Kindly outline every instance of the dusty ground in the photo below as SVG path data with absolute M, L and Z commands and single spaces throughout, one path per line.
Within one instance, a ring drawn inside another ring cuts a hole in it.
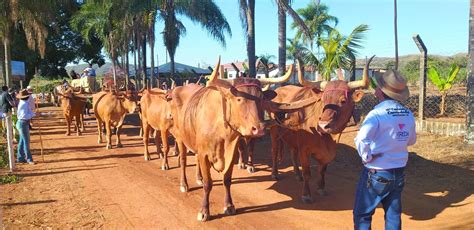
M 213 218 L 209 223 L 196 222 L 196 215 L 201 202 L 202 191 L 194 182 L 194 157 L 189 157 L 189 175 L 191 191 L 185 194 L 178 192 L 179 172 L 177 168 L 177 157 L 171 157 L 169 171 L 162 171 L 156 154 L 152 155 L 153 161 L 145 162 L 142 155 L 143 145 L 138 135 L 138 127 L 127 124 L 122 139 L 125 148 L 106 150 L 103 144 L 97 144 L 96 130 L 92 119 L 88 120 L 87 130 L 83 136 L 64 136 L 64 122 L 55 108 L 43 108 L 41 121 L 44 149 L 44 164 L 41 157 L 38 130 L 33 131 L 32 146 L 37 166 L 20 165 L 18 173 L 22 179 L 20 183 L 1 186 L 1 202 L 3 213 L 3 223 L 6 228 L 142 228 L 181 229 L 185 228 L 280 229 L 301 228 L 322 229 L 352 229 L 352 208 L 356 182 L 361 165 L 353 147 L 354 128 L 348 128 L 342 137 L 337 158 L 328 168 L 327 183 L 328 196 L 321 197 L 313 191 L 315 202 L 309 206 L 300 202 L 301 183 L 295 180 L 287 159 L 282 167 L 283 178 L 275 183 L 270 176 L 270 141 L 264 138 L 257 145 L 256 161 L 258 171 L 252 175 L 235 167 L 232 189 L 233 197 L 237 210 L 237 216 L 223 216 L 223 190 L 221 176 L 214 172 L 215 186 L 211 194 L 211 214 Z M 474 223 L 474 170 L 474 148 L 464 145 L 461 138 L 436 137 L 429 135 L 419 135 L 418 143 L 410 149 L 410 158 L 407 170 L 407 181 L 403 196 L 403 228 L 408 229 L 474 229 Z M 383 210 L 378 208 L 374 217 L 374 229 L 383 229 Z M 311 186 L 316 187 L 314 177 Z

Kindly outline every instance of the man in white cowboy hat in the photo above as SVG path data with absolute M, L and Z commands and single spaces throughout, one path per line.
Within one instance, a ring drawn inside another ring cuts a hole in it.
M 36 115 L 31 109 L 28 103 L 28 99 L 30 95 L 26 89 L 20 91 L 16 96 L 19 100 L 17 112 L 17 119 L 16 127 L 19 132 L 19 137 L 17 152 L 17 161 L 20 163 L 24 163 L 35 164 L 33 160 L 30 148 L 30 140 L 29 123 L 31 119 Z
M 354 229 L 371 229 L 371 220 L 377 206 L 382 203 L 385 213 L 385 229 L 401 229 L 401 195 L 404 185 L 404 171 L 408 158 L 407 146 L 412 145 L 416 142 L 415 120 L 412 112 L 400 103 L 410 97 L 406 79 L 394 70 L 389 70 L 383 74 L 375 74 L 376 85 L 375 94 L 380 103 L 369 112 L 361 126 L 355 140 L 356 147 L 364 165 L 357 187 L 353 213 Z

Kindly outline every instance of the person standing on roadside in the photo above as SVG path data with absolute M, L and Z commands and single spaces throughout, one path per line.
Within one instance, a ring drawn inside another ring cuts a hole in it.
M 0 116 L 2 120 L 2 123 L 6 130 L 7 138 L 7 144 L 8 152 L 10 160 L 9 164 L 10 166 L 10 171 L 13 171 L 14 167 L 14 159 L 13 154 L 14 156 L 13 141 L 14 136 L 13 133 L 12 110 L 13 107 L 15 107 L 15 102 L 14 100 L 9 93 L 9 89 L 6 85 L 2 86 L 2 91 L 0 95 Z
M 17 161 L 21 163 L 35 164 L 33 160 L 30 148 L 30 135 L 29 126 L 30 120 L 36 115 L 31 109 L 28 102 L 30 95 L 27 90 L 21 90 L 16 97 L 20 100 L 18 104 L 17 114 L 18 120 L 16 124 L 16 127 L 19 132 L 19 139 L 17 153 Z
M 401 196 L 404 186 L 404 171 L 408 158 L 407 146 L 415 144 L 416 140 L 415 120 L 412 112 L 399 103 L 409 98 L 409 91 L 404 77 L 394 70 L 389 70 L 382 75 L 376 73 L 375 78 L 377 84 L 375 95 L 379 102 L 367 115 L 355 139 L 355 144 L 364 165 L 357 187 L 353 212 L 354 229 L 371 229 L 371 220 L 377 206 L 382 203 L 385 214 L 385 229 L 401 229 Z

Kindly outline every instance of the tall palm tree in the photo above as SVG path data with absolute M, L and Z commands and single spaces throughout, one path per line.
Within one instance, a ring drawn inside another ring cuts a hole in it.
M 343 68 L 350 69 L 352 61 L 357 55 L 357 49 L 361 47 L 361 43 L 364 37 L 365 33 L 368 29 L 368 26 L 364 24 L 358 26 L 352 31 L 350 35 L 346 37 L 342 35 L 335 29 L 330 32 L 327 38 L 320 38 L 320 44 L 324 51 L 324 56 L 320 59 L 320 63 L 318 68 L 322 75 L 325 80 L 330 80 L 330 76 L 335 70 L 339 68 Z
M 310 2 L 306 8 L 298 9 L 297 12 L 302 18 L 305 24 L 306 24 L 314 38 L 317 47 L 319 47 L 318 41 L 321 36 L 326 35 L 336 27 L 338 23 L 337 17 L 328 14 L 329 9 L 327 5 L 323 4 L 319 4 L 314 2 Z M 297 23 L 293 22 L 291 26 L 292 29 L 297 29 L 297 32 L 295 36 L 295 40 L 302 40 L 306 44 L 307 44 L 311 47 L 313 46 L 312 39 L 305 34 L 299 27 Z
M 306 34 L 308 37 L 312 38 L 310 31 L 303 20 L 299 17 L 298 13 L 293 10 L 290 6 L 293 0 L 275 0 L 278 6 L 278 41 L 279 45 L 278 52 L 278 56 L 279 74 L 280 76 L 286 72 L 286 40 L 287 40 L 286 35 L 286 12 L 293 18 L 294 22 L 293 24 Z
M 5 72 L 5 83 L 10 87 L 12 83 L 11 74 L 11 44 L 13 35 L 15 28 L 20 27 L 23 32 L 25 33 L 28 47 L 33 50 L 38 50 L 41 56 L 44 58 L 46 46 L 47 31 L 46 23 L 49 22 L 57 6 L 63 4 L 58 4 L 59 0 L 36 1 L 20 0 L 2 0 L 0 3 L 0 37 L 3 41 L 4 50 Z
M 242 25 L 245 29 L 245 33 L 244 33 L 246 40 L 247 54 L 249 66 L 248 65 L 249 70 L 248 73 L 250 77 L 255 77 L 256 73 L 255 44 L 255 0 L 239 0 L 239 4 L 240 14 L 239 14 Z
M 173 76 L 175 72 L 175 61 L 174 59 L 176 50 L 179 44 L 180 37 L 186 34 L 186 29 L 184 25 L 176 16 L 181 15 L 185 16 L 192 21 L 201 25 L 206 30 L 207 30 L 210 36 L 218 41 L 222 45 L 226 47 L 225 34 L 231 35 L 231 29 L 225 17 L 213 0 L 202 0 L 198 1 L 192 0 L 163 0 L 164 2 L 160 10 L 160 17 L 164 20 L 165 26 L 163 34 L 163 39 L 169 55 L 170 56 L 171 70 L 171 75 Z

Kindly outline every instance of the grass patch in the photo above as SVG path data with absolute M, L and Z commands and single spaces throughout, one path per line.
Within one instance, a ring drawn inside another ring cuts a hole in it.
M 13 175 L 4 175 L 0 176 L 0 184 L 11 184 L 20 182 L 20 177 L 16 175 L 12 174 Z
M 8 166 L 8 162 L 9 162 L 7 149 L 6 144 L 1 144 L 0 147 L 0 168 L 6 168 Z

